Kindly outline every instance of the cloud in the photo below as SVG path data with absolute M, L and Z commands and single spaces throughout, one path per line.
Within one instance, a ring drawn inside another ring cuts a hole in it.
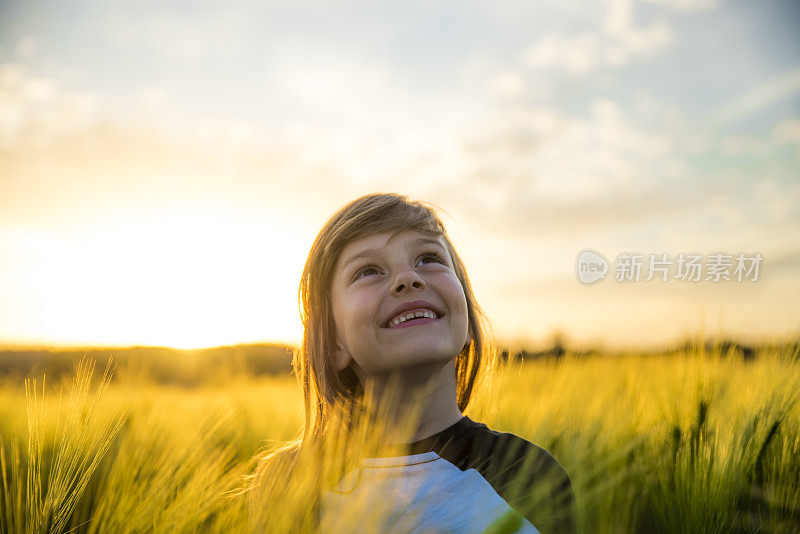
M 675 171 L 676 162 L 670 162 L 673 140 L 664 132 L 641 130 L 626 117 L 628 113 L 615 102 L 605 99 L 595 99 L 590 105 L 590 115 L 584 118 L 568 115 L 554 108 L 539 107 L 498 116 L 494 124 L 484 128 L 484 132 L 465 141 L 465 153 L 473 176 L 479 183 L 507 183 L 509 202 L 522 197 L 531 197 L 546 201 L 573 203 L 615 196 L 621 190 L 644 192 L 660 179 L 669 178 Z M 652 168 L 652 161 L 661 161 L 657 169 Z
M 773 129 L 772 132 L 773 137 L 779 144 L 794 145 L 800 147 L 800 119 L 794 118 L 787 118 L 778 123 Z
M 534 45 L 526 49 L 523 53 L 523 60 L 528 67 L 535 68 L 545 68 L 562 67 L 569 72 L 580 74 L 595 70 L 598 66 L 601 60 L 598 50 L 600 43 L 599 35 L 591 33 L 570 37 L 565 37 L 554 34 L 547 35 Z
M 161 87 L 155 86 L 149 86 L 144 88 L 140 91 L 141 101 L 146 107 L 155 108 L 164 106 L 167 103 L 168 97 L 166 90 Z
M 521 73 L 513 71 L 504 71 L 495 76 L 489 83 L 489 87 L 490 92 L 502 98 L 511 98 L 519 96 L 526 90 L 526 82 Z
M 573 74 L 584 74 L 603 68 L 618 68 L 626 65 L 635 59 L 650 57 L 668 48 L 674 40 L 674 33 L 671 26 L 663 21 L 657 21 L 645 27 L 636 27 L 633 18 L 633 5 L 631 0 L 610 0 L 599 31 L 595 30 L 568 36 L 555 33 L 547 35 L 538 42 L 522 51 L 523 61 L 528 67 L 536 69 L 549 68 L 562 68 Z
M 96 22 L 106 34 L 103 40 L 113 45 L 137 51 L 140 56 L 153 54 L 179 64 L 192 64 L 206 57 L 222 54 L 231 54 L 237 56 L 253 53 L 252 44 L 246 45 L 247 28 L 256 15 L 243 6 L 238 9 L 217 9 L 213 3 L 176 12 L 166 6 L 166 11 L 144 9 L 137 18 L 135 24 L 131 24 L 131 15 L 125 10 L 108 10 Z
M 781 252 L 774 257 L 765 258 L 765 265 L 772 271 L 788 271 L 797 274 L 800 270 L 800 249 L 796 248 L 791 248 Z
M 51 78 L 33 75 L 23 64 L 0 64 L 0 174 L 4 192 L 0 197 L 0 221 L 28 221 L 32 224 L 69 225 L 115 217 L 117 212 L 157 210 L 159 205 L 188 205 L 208 198 L 222 204 L 235 197 L 240 206 L 258 205 L 259 209 L 277 209 L 284 206 L 302 206 L 312 211 L 316 205 L 350 195 L 354 189 L 328 154 L 315 151 L 314 146 L 330 140 L 330 136 L 288 139 L 276 134 L 266 139 L 254 122 L 229 116 L 178 116 L 167 107 L 150 114 L 145 103 L 125 109 L 125 115 L 108 116 L 97 113 L 94 96 L 65 90 Z M 140 92 L 139 97 L 167 97 L 156 87 Z
M 458 184 L 437 184 L 434 194 L 476 216 L 485 232 L 527 239 L 565 238 L 585 233 L 620 234 L 642 227 L 663 228 L 667 235 L 688 235 L 709 240 L 720 238 L 719 228 L 731 229 L 731 240 L 757 240 L 769 223 L 792 229 L 791 208 L 800 191 L 786 183 L 797 169 L 798 160 L 771 157 L 782 143 L 795 142 L 800 134 L 800 120 L 786 120 L 775 127 L 773 137 L 737 136 L 722 137 L 712 130 L 698 130 L 696 121 L 673 107 L 640 92 L 627 106 L 610 99 L 597 98 L 590 102 L 588 114 L 571 113 L 555 106 L 517 105 L 501 111 L 464 136 L 462 168 L 466 171 Z M 741 157 L 747 157 L 748 164 L 743 166 Z
M 38 44 L 36 40 L 29 36 L 25 36 L 20 39 L 17 43 L 15 50 L 16 55 L 21 58 L 26 59 L 31 58 L 35 54 L 38 47 Z
M 794 118 L 787 118 L 780 121 L 773 127 L 768 135 L 742 134 L 728 135 L 715 139 L 710 147 L 705 150 L 710 153 L 714 151 L 728 160 L 730 165 L 737 166 L 741 164 L 741 157 L 747 157 L 749 161 L 761 161 L 767 169 L 769 164 L 778 164 L 782 158 L 776 157 L 782 146 L 800 146 L 800 119 Z M 723 161 L 722 165 L 726 165 Z
M 167 143 L 174 141 L 186 144 L 213 145 L 223 154 L 232 147 L 249 148 L 256 142 L 258 128 L 248 120 L 228 117 L 194 116 L 187 118 L 171 113 L 167 106 L 169 99 L 166 90 L 158 86 L 147 86 L 138 91 L 139 108 L 126 108 L 124 112 L 110 119 L 99 117 L 96 95 L 64 90 L 53 79 L 31 74 L 25 65 L 16 63 L 0 64 L 0 148 L 19 150 L 26 150 L 31 147 L 62 146 L 67 139 L 77 147 L 84 143 L 95 144 L 107 133 L 112 143 L 119 138 L 129 138 L 132 143 L 148 151 L 152 143 L 139 144 L 142 138 L 160 139 Z
M 712 10 L 719 6 L 722 0 L 643 0 L 644 2 L 664 6 L 677 11 L 691 11 Z
M 61 133 L 84 128 L 93 119 L 94 107 L 94 100 L 90 95 L 60 90 L 54 80 L 44 77 L 31 75 L 24 65 L 13 63 L 0 64 L 0 147 L 7 147 L 24 142 L 41 144 Z
M 742 118 L 768 106 L 774 102 L 784 99 L 800 91 L 800 65 L 761 84 L 725 105 L 716 113 L 713 120 L 715 124 L 720 125 Z

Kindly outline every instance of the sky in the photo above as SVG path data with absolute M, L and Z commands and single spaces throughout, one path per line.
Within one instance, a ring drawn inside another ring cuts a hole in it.
M 6 0 L 0 4 L 0 344 L 161 345 L 183 348 L 269 341 L 297 343 L 302 335 L 297 294 L 301 271 L 316 233 L 335 211 L 362 194 L 393 191 L 437 206 L 497 337 L 512 343 L 545 344 L 558 332 L 574 345 L 643 347 L 677 342 L 704 329 L 750 340 L 798 335 L 800 322 L 800 5 L 796 1 L 648 0 L 505 2 L 434 1 L 134 2 Z M 584 249 L 598 252 L 608 263 L 607 277 L 587 285 L 579 279 L 577 258 Z M 698 254 L 706 269 L 697 283 L 678 278 L 677 259 Z M 667 280 L 645 281 L 651 253 L 673 262 Z M 737 255 L 760 257 L 758 278 L 734 279 Z M 705 279 L 714 254 L 731 256 L 730 280 Z M 626 254 L 643 256 L 642 279 L 618 279 Z

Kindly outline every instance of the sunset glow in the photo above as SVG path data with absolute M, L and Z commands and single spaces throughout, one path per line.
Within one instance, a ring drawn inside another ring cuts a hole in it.
M 297 296 L 301 271 L 315 234 L 335 211 L 354 198 L 371 192 L 397 192 L 441 207 L 481 303 L 500 338 L 543 343 L 558 331 L 577 344 L 648 345 L 673 342 L 705 328 L 750 338 L 793 335 L 800 327 L 800 41 L 796 30 L 797 6 L 779 0 L 755 4 L 711 1 L 510 3 L 498 8 L 482 2 L 440 3 L 315 4 L 314 14 L 296 3 L 262 4 L 243 0 L 232 5 L 89 3 L 76 10 L 69 3 L 4 2 L 0 8 L 0 344 L 159 345 L 190 347 L 265 341 L 297 343 L 301 334 Z M 575 276 L 575 257 L 589 247 L 613 261 L 619 254 L 760 253 L 764 258 L 760 280 L 752 284 L 700 282 L 580 283 Z

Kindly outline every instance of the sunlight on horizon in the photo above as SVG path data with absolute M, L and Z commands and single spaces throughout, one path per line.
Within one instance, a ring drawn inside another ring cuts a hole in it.
M 296 302 L 297 286 L 286 282 L 298 279 L 301 268 L 292 260 L 303 255 L 298 249 L 303 241 L 280 221 L 266 213 L 257 220 L 243 218 L 235 212 L 224 212 L 217 206 L 206 211 L 178 208 L 144 217 L 120 217 L 71 234 L 38 233 L 28 230 L 12 233 L 9 240 L 26 253 L 26 261 L 7 275 L 6 281 L 18 303 L 35 296 L 37 308 L 17 311 L 29 313 L 31 332 L 20 333 L 18 342 L 71 345 L 154 345 L 181 348 L 198 348 L 254 341 L 253 331 L 264 333 L 257 340 L 290 340 L 300 332 L 298 309 L 286 310 L 269 302 Z M 50 336 L 37 336 L 34 327 L 47 323 Z

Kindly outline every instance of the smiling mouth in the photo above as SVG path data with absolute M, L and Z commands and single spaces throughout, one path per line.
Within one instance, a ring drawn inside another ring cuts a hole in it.
M 406 320 L 394 326 L 386 325 L 382 326 L 382 328 L 390 329 L 394 329 L 417 325 L 420 325 L 429 323 L 433 323 L 437 321 L 443 317 L 443 314 L 436 313 L 436 318 L 426 317 L 419 317 L 411 319 Z

